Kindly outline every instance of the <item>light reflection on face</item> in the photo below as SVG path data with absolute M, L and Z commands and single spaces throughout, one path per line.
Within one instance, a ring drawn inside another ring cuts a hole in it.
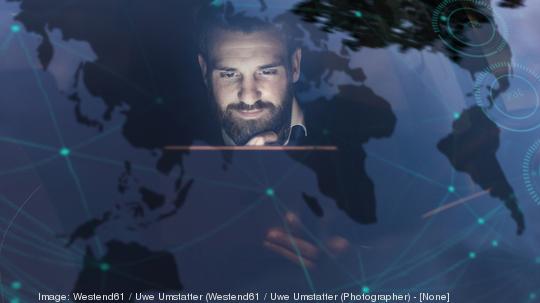
M 219 30 L 214 33 L 212 46 L 209 50 L 210 60 L 209 64 L 199 55 L 199 60 L 203 73 L 207 75 L 206 81 L 217 108 L 219 118 L 223 129 L 236 144 L 243 145 L 253 137 L 264 132 L 273 131 L 279 135 L 290 127 L 292 105 L 293 99 L 292 84 L 298 77 L 291 71 L 286 48 L 283 42 L 271 31 L 260 31 L 249 33 Z

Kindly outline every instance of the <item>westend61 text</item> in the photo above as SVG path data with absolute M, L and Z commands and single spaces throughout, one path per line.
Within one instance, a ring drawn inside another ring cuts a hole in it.
M 123 293 L 100 294 L 91 294 L 73 293 L 69 295 L 59 294 L 46 294 L 38 293 L 38 301 L 49 301 L 60 302 L 64 301 L 87 302 L 188 302 L 204 302 L 208 303 L 213 302 L 337 302 L 394 303 L 402 302 L 427 303 L 450 302 L 450 293 L 437 294 L 421 292 L 419 293 L 355 293 L 351 292 L 335 293 L 300 293 L 256 292 L 234 293 L 220 293 L 216 292 L 200 293 L 191 293 L 187 292 L 177 293 L 165 293 L 161 292 L 155 293 Z

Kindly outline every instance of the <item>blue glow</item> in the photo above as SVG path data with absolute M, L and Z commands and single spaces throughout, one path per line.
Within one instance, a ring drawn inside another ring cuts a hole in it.
M 21 28 L 21 26 L 17 24 L 13 24 L 11 27 L 11 31 L 14 33 L 20 32 Z
M 22 286 L 21 282 L 17 281 L 13 281 L 11 284 L 11 286 L 12 288 L 17 290 L 21 288 Z
M 104 272 L 109 270 L 110 269 L 110 265 L 108 263 L 104 262 L 102 263 L 100 263 L 99 267 L 101 271 L 105 271 Z
M 70 155 L 70 150 L 68 148 L 64 147 L 65 148 L 61 148 L 59 152 L 61 156 L 62 156 L 66 157 Z

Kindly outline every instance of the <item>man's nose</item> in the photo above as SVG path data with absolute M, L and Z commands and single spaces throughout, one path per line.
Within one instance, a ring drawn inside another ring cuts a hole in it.
M 257 101 L 261 99 L 262 94 L 260 90 L 259 89 L 257 81 L 254 77 L 245 77 L 242 82 L 242 85 L 238 94 L 239 101 L 241 101 L 249 105 L 256 103 Z

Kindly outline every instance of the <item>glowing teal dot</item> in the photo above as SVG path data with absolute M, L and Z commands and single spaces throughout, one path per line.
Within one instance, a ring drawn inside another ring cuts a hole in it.
M 327 129 L 323 129 L 323 135 L 327 136 L 328 134 L 329 136 L 330 131 Z
M 159 98 L 156 98 L 155 103 L 159 104 L 163 104 L 164 102 L 164 101 L 161 97 L 157 97 Z
M 356 10 L 354 13 L 356 17 L 361 18 L 363 15 L 361 11 Z
M 531 300 L 535 300 L 537 298 L 537 294 L 533 292 L 529 294 L 529 299 Z
M 446 16 L 442 16 L 439 18 L 443 21 L 447 21 L 448 20 Z
M 475 252 L 469 252 L 469 258 L 471 259 L 475 259 L 477 255 Z
M 70 150 L 68 148 L 64 147 L 65 148 L 61 148 L 59 153 L 61 154 L 59 155 L 66 157 L 70 155 Z
M 22 286 L 21 282 L 17 281 L 13 281 L 11 284 L 11 287 L 16 290 L 20 289 Z
M 11 27 L 11 31 L 14 33 L 20 32 L 21 28 L 20 25 L 16 24 L 13 24 Z
M 370 288 L 367 286 L 363 286 L 362 288 L 362 292 L 367 294 L 368 293 L 370 292 Z
M 221 0 L 213 0 L 211 3 L 212 6 L 220 6 L 221 4 Z
M 535 262 L 536 264 L 540 264 L 540 256 L 535 258 Z
M 270 196 L 270 197 L 274 196 L 275 192 L 273 188 L 270 188 L 266 189 L 266 195 Z
M 11 303 L 20 303 L 20 299 L 17 297 L 15 297 L 11 299 L 10 302 Z
M 461 116 L 460 113 L 456 112 L 453 113 L 453 118 L 456 120 L 458 120 L 460 117 Z
M 455 192 L 455 187 L 451 185 L 451 186 L 448 187 L 448 192 L 453 193 Z
M 479 225 L 481 225 L 485 224 L 485 219 L 483 218 L 478 218 L 477 222 L 478 222 Z
M 99 267 L 101 271 L 105 271 L 104 272 L 109 270 L 110 269 L 110 265 L 108 263 L 104 262 L 103 262 L 101 263 L 100 263 Z
M 493 240 L 491 243 L 492 246 L 494 247 L 498 247 L 499 244 L 497 240 Z

